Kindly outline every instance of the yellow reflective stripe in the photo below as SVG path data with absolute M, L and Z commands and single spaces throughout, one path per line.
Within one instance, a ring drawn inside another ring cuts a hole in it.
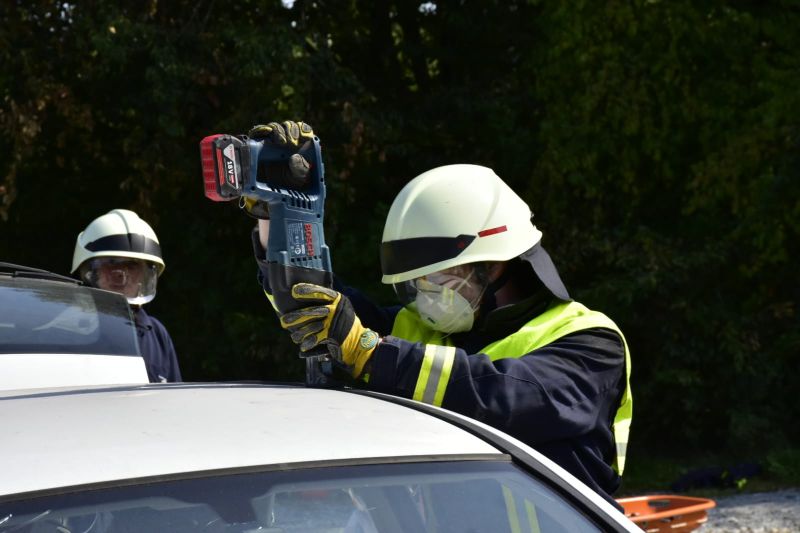
M 440 346 L 442 352 L 443 352 L 441 368 L 439 370 L 439 376 L 436 382 L 434 397 L 432 403 L 434 406 L 441 406 L 446 389 L 449 382 L 454 361 L 455 355 L 455 347 L 450 347 Z
M 528 521 L 531 533 L 542 533 L 538 522 L 538 517 L 536 511 L 535 505 L 530 501 L 526 499 L 524 503 L 525 508 Z
M 277 307 L 274 297 L 265 290 L 264 291 L 264 292 L 268 300 L 272 306 L 279 315 L 281 314 Z
M 509 487 L 503 486 L 502 489 L 509 521 L 509 526 L 511 533 L 521 533 L 521 529 L 518 514 L 517 516 L 516 504 L 514 497 Z
M 446 388 L 451 374 L 456 348 L 429 344 L 425 348 L 424 356 L 412 399 L 437 406 L 441 406 Z

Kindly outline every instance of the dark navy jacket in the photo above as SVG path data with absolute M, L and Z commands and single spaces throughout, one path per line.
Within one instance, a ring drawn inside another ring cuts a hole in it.
M 180 382 L 182 379 L 173 343 L 166 329 L 161 322 L 147 314 L 142 307 L 134 308 L 134 314 L 140 348 L 146 367 L 150 382 Z
M 543 312 L 553 303 L 553 297 L 535 278 L 528 285 L 530 296 L 520 302 L 491 311 L 468 332 L 453 335 L 451 339 L 456 347 L 455 360 L 442 406 L 490 425 L 515 437 L 541 452 L 619 508 L 611 495 L 619 488 L 620 478 L 611 466 L 615 457 L 615 444 L 611 427 L 625 387 L 625 355 L 623 342 L 616 332 L 603 328 L 588 329 L 565 336 L 522 357 L 512 357 L 491 361 L 480 349 L 495 341 L 506 337 Z M 348 297 L 362 323 L 384 337 L 369 362 L 369 389 L 412 399 L 426 346 L 390 336 L 400 306 L 386 307 L 377 306 L 360 292 L 335 281 L 334 288 Z M 257 261 L 260 267 L 259 280 L 266 291 L 270 293 L 263 249 L 258 245 L 256 232 L 253 238 Z
M 453 335 L 451 339 L 456 347 L 455 360 L 441 406 L 488 424 L 517 438 L 547 456 L 618 507 L 611 496 L 619 488 L 620 478 L 611 466 L 615 457 L 614 437 L 611 427 L 625 387 L 625 359 L 623 342 L 616 332 L 603 328 L 586 329 L 563 337 L 522 357 L 512 357 L 491 361 L 480 349 L 511 334 L 543 311 L 550 302 L 539 300 L 535 296 L 516 304 L 494 310 L 470 332 Z M 425 345 L 387 336 L 374 353 L 371 360 L 369 389 L 409 398 L 413 397 L 425 350 Z M 382 308 L 374 305 L 358 292 L 348 288 L 343 291 L 350 299 L 362 323 L 384 336 L 390 333 L 398 308 Z

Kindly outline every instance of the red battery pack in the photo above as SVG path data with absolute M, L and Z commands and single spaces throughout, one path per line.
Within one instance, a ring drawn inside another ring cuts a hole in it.
M 232 200 L 242 195 L 243 185 L 242 186 L 243 173 L 242 168 L 243 154 L 246 150 L 246 143 L 236 137 L 230 135 L 216 134 L 205 137 L 200 143 L 201 160 L 205 190 L 205 196 L 211 200 L 219 202 Z

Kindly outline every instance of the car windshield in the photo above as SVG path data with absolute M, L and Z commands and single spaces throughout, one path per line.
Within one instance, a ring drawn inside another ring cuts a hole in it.
M 35 279 L 0 277 L 0 354 L 30 354 L 34 353 L 73 354 L 138 355 L 136 330 L 133 324 L 130 309 L 124 298 L 116 294 L 58 281 Z
M 100 533 L 152 531 L 188 532 L 192 531 L 273 533 L 288 532 L 352 533 L 542 532 L 593 532 L 601 530 L 562 497 L 507 461 L 484 460 L 318 467 L 244 474 L 222 475 L 86 490 L 14 501 L 0 500 L 0 532 Z

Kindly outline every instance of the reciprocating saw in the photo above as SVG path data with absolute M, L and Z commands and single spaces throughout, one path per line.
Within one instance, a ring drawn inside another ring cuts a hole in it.
M 214 201 L 225 201 L 249 199 L 267 203 L 269 213 L 269 243 L 266 256 L 268 267 L 268 279 L 276 307 L 281 314 L 297 309 L 299 305 L 291 296 L 291 288 L 296 283 L 305 282 L 332 287 L 332 271 L 329 250 L 324 238 L 323 222 L 326 191 L 320 142 L 317 136 L 295 147 L 274 144 L 268 140 L 249 138 L 245 135 L 216 134 L 205 137 L 200 143 L 201 158 L 206 197 Z M 306 360 L 307 383 L 311 385 L 324 385 L 331 372 L 331 360 L 326 348 L 321 347 L 316 351 L 300 353 Z

